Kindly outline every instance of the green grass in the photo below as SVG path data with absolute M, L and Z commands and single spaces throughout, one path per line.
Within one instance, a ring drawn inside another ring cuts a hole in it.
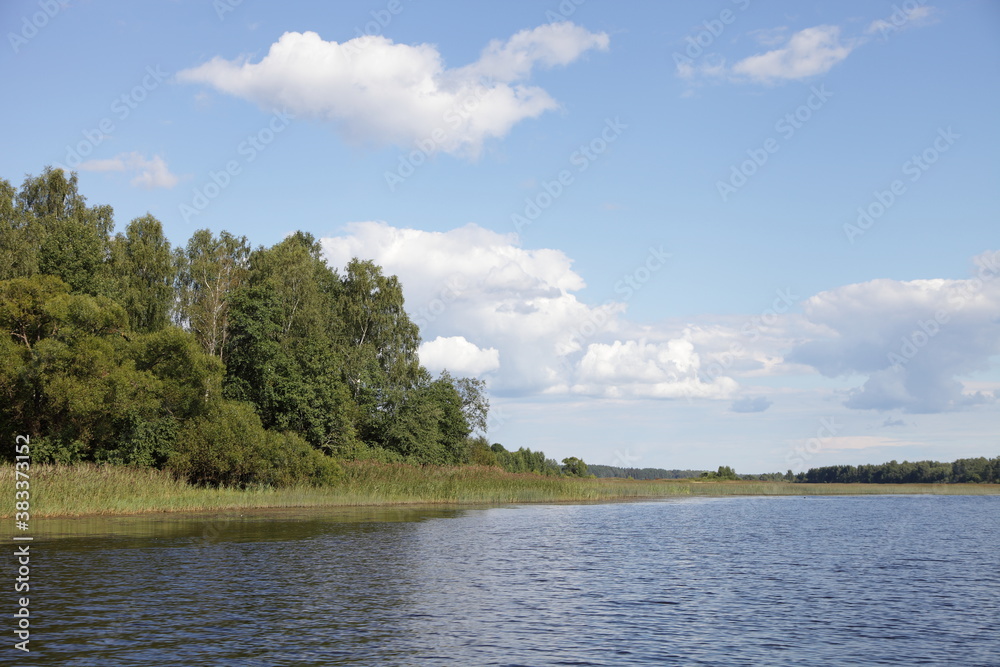
M 833 484 L 792 484 L 777 482 L 671 480 L 641 481 L 618 479 L 579 479 L 507 473 L 495 468 L 475 466 L 459 467 L 418 466 L 369 462 L 344 462 L 345 475 L 335 486 L 245 490 L 201 488 L 176 480 L 167 471 L 86 464 L 72 466 L 34 465 L 30 472 L 30 500 L 32 517 L 100 515 L 265 508 L 403 505 L 412 504 L 455 504 L 472 505 L 541 502 L 572 502 L 646 499 L 676 496 L 912 494 L 1000 494 L 1000 485 L 901 484 L 897 485 Z M 15 470 L 9 465 L 0 468 L 0 487 L 11 501 L 0 504 L 0 517 L 13 516 Z

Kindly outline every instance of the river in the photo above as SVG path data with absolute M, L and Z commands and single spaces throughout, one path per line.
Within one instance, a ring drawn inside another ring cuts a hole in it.
M 727 497 L 584 505 L 530 505 L 469 509 L 358 509 L 37 521 L 45 527 L 32 544 L 31 649 L 17 664 L 138 666 L 203 665 L 1000 665 L 1000 496 L 861 496 L 857 497 Z

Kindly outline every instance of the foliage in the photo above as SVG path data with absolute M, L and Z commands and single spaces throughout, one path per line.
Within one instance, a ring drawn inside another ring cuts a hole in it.
M 403 415 L 412 420 L 419 414 L 428 419 L 426 407 L 420 405 L 423 397 L 417 396 L 409 408 L 402 407 L 419 383 L 426 383 L 426 371 L 421 368 L 417 356 L 419 330 L 406 314 L 401 286 L 395 276 L 385 277 L 373 262 L 354 259 L 346 267 L 339 294 L 337 314 L 341 328 L 342 374 L 359 409 L 357 429 L 362 438 L 369 442 L 383 444 L 391 442 L 397 434 L 390 433 L 388 429 L 395 415 Z
M 933 461 L 904 462 L 900 463 L 894 460 L 884 464 L 853 466 L 849 465 L 814 468 L 796 476 L 795 481 L 814 483 L 854 483 L 889 484 L 938 483 L 1000 483 L 1000 457 L 990 459 L 980 458 L 959 459 L 951 463 L 944 463 Z
M 249 404 L 232 401 L 220 401 L 204 416 L 188 421 L 181 432 L 176 449 L 167 465 L 180 477 L 194 484 L 247 488 L 255 486 L 283 487 L 305 482 L 321 485 L 333 483 L 340 474 L 340 467 L 333 459 L 316 450 L 296 434 L 267 431 Z
M 0 257 L 11 261 L 0 266 L 0 279 L 28 277 L 38 273 L 57 276 L 77 291 L 94 295 L 103 293 L 102 270 L 108 254 L 113 218 L 112 208 L 108 206 L 88 207 L 85 198 L 78 193 L 76 173 L 67 178 L 62 170 L 46 168 L 40 176 L 26 178 L 13 203 L 8 201 L 13 189 L 4 181 L 0 189 L 0 224 L 4 225 L 0 238 Z
M 515 452 L 509 452 L 500 443 L 494 443 L 491 448 L 495 455 L 499 464 L 504 470 L 514 473 L 533 473 L 547 475 L 558 475 L 562 472 L 559 464 L 554 460 L 546 458 L 544 453 L 540 451 L 534 452 L 528 448 L 520 448 Z
M 218 392 L 222 365 L 202 353 L 190 335 L 172 328 L 149 334 L 129 334 L 124 309 L 105 297 L 69 293 L 69 286 L 54 276 L 39 275 L 0 282 L 0 328 L 11 333 L 0 342 L 0 437 L 11 438 L 16 431 L 37 435 L 36 461 L 93 460 L 161 466 L 169 453 L 180 421 L 201 414 L 208 396 Z
M 110 254 L 105 273 L 109 274 L 106 283 L 109 295 L 126 309 L 131 329 L 141 332 L 157 331 L 167 326 L 174 296 L 173 290 L 176 277 L 176 270 L 169 244 L 163 234 L 161 223 L 152 216 L 148 215 L 132 221 L 128 226 L 125 233 L 116 235 L 110 244 Z
M 700 479 L 724 481 L 735 481 L 741 479 L 730 466 L 720 466 L 716 472 L 704 472 L 700 475 Z
M 223 357 L 229 330 L 229 296 L 247 279 L 250 250 L 246 237 L 236 237 L 225 231 L 216 239 L 208 229 L 196 231 L 188 242 L 185 249 L 177 249 L 175 256 L 177 270 L 178 292 L 176 320 L 191 331 L 208 355 Z
M 469 438 L 467 442 L 466 453 L 466 463 L 473 465 L 485 466 L 500 467 L 497 455 L 491 448 L 489 443 L 485 436 L 478 436 L 473 438 Z
M 671 470 L 656 468 L 628 468 L 595 464 L 588 464 L 588 470 L 598 478 L 629 478 L 639 480 L 668 479 L 679 479 L 699 476 L 704 471 L 698 470 L 683 470 L 675 469 Z
M 563 465 L 562 470 L 563 474 L 574 477 L 588 477 L 589 475 L 588 469 L 586 464 L 581 458 L 574 457 L 563 458 Z

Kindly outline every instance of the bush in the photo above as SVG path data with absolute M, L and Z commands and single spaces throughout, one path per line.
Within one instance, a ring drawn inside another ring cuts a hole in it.
M 466 444 L 466 459 L 464 463 L 475 465 L 499 467 L 497 453 L 490 446 L 486 438 L 482 436 L 472 438 L 468 438 Z
M 176 449 L 167 466 L 179 476 L 195 484 L 244 488 L 255 486 L 290 486 L 298 483 L 331 484 L 341 476 L 342 470 L 337 462 L 311 447 L 303 438 L 291 433 L 281 433 L 265 430 L 250 404 L 232 401 L 221 401 L 210 408 L 208 414 L 188 421 L 180 432 Z
M 735 481 L 740 479 L 739 477 L 731 467 L 727 466 L 720 466 L 717 472 L 703 472 L 700 477 L 701 479 L 716 480 L 724 480 Z

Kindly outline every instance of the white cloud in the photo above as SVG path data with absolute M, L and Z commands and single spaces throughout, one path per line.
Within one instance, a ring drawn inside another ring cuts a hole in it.
M 975 258 L 975 276 L 965 280 L 876 280 L 842 287 L 815 295 L 805 302 L 805 317 L 826 329 L 826 334 L 796 346 L 788 359 L 813 366 L 828 377 L 856 374 L 869 375 L 864 385 L 852 392 L 846 404 L 850 408 L 883 410 L 898 409 L 913 413 L 930 413 L 954 410 L 995 399 L 992 393 L 967 391 L 958 378 L 990 367 L 991 359 L 1000 353 L 1000 253 L 985 253 Z
M 168 166 L 161 156 L 155 155 L 150 159 L 137 152 L 120 154 L 110 159 L 98 159 L 86 161 L 80 164 L 79 168 L 84 171 L 111 172 L 129 172 L 135 175 L 129 183 L 135 187 L 141 187 L 145 189 L 163 188 L 170 189 L 177 185 L 179 178 L 170 172 Z
M 869 34 L 880 33 L 884 38 L 893 32 L 930 24 L 934 22 L 934 16 L 937 12 L 936 8 L 929 5 L 916 4 L 924 0 L 919 0 L 915 3 L 911 1 L 911 7 L 893 5 L 894 12 L 886 19 L 878 19 L 869 24 L 865 32 Z
M 737 383 L 729 377 L 720 377 L 706 383 L 699 376 L 700 360 L 690 340 L 674 339 L 657 344 L 640 341 L 615 341 L 611 344 L 591 343 L 579 366 L 578 383 L 572 387 L 572 392 L 614 398 L 727 398 L 737 389 Z
M 204 83 L 226 93 L 248 99 L 267 109 L 283 108 L 298 116 L 334 123 L 345 140 L 356 143 L 394 144 L 405 148 L 424 141 L 433 152 L 476 155 L 487 138 L 503 138 L 517 122 L 537 116 L 558 106 L 544 89 L 524 84 L 536 66 L 551 67 L 570 64 L 591 49 L 607 50 L 610 41 L 605 33 L 593 33 L 568 21 L 521 31 L 506 41 L 491 41 L 476 62 L 460 68 L 447 69 L 436 46 L 398 44 L 382 36 L 360 37 L 341 43 L 326 41 L 314 32 L 283 34 L 259 63 L 252 63 L 246 58 L 229 61 L 219 57 L 177 74 L 180 81 Z
M 783 80 L 792 80 L 803 79 L 825 73 L 848 56 L 855 47 L 857 42 L 843 44 L 840 39 L 840 27 L 830 25 L 823 25 L 804 29 L 794 34 L 783 47 L 743 59 L 732 66 L 731 71 L 734 75 L 747 77 L 752 80 L 768 83 Z
M 824 74 L 844 60 L 857 48 L 872 40 L 872 35 L 878 33 L 885 37 L 891 32 L 932 24 L 937 10 L 919 0 L 909 0 L 901 6 L 893 5 L 894 12 L 886 18 L 872 21 L 861 35 L 842 39 L 840 25 L 822 25 L 806 28 L 787 36 L 788 26 L 752 30 L 748 34 L 755 42 L 772 49 L 740 59 L 730 66 L 720 53 L 704 52 L 697 57 L 689 53 L 689 58 L 675 57 L 677 77 L 691 81 L 704 80 L 751 82 L 770 84 L 792 80 L 800 80 Z M 688 43 L 694 43 L 694 38 L 688 37 Z
M 444 337 L 439 336 L 432 341 L 421 343 L 418 352 L 422 364 L 434 373 L 446 370 L 457 376 L 478 376 L 500 368 L 499 351 L 495 348 L 482 349 L 462 336 Z
M 395 228 L 379 221 L 349 224 L 344 236 L 321 240 L 331 265 L 342 267 L 353 257 L 370 258 L 400 279 L 404 287 L 407 308 L 425 340 L 437 339 L 475 341 L 478 349 L 495 350 L 503 363 L 491 377 L 492 390 L 509 394 L 578 394 L 600 396 L 677 398 L 682 397 L 726 398 L 737 385 L 725 372 L 706 378 L 693 342 L 685 338 L 684 327 L 646 331 L 623 318 L 626 303 L 613 301 L 591 306 L 580 301 L 574 293 L 586 286 L 581 276 L 572 270 L 572 261 L 558 249 L 522 249 L 516 234 L 500 234 L 471 224 L 445 233 Z
M 699 317 L 695 320 L 637 324 L 626 319 L 626 301 L 585 304 L 576 294 L 586 285 L 565 254 L 555 249 L 523 249 L 516 234 L 500 234 L 472 224 L 443 233 L 397 228 L 380 221 L 348 224 L 344 235 L 321 240 L 332 266 L 342 267 L 354 256 L 371 259 L 402 280 L 408 310 L 427 342 L 420 352 L 428 365 L 490 373 L 491 389 L 501 395 L 589 396 L 620 399 L 677 398 L 732 400 L 732 412 L 764 411 L 771 401 L 741 397 L 740 384 L 770 377 L 823 375 L 829 378 L 867 376 L 867 381 L 849 393 L 845 406 L 856 409 L 899 410 L 912 413 L 943 412 L 994 399 L 992 389 L 962 384 L 960 377 L 986 369 L 1000 349 L 1000 252 L 976 257 L 976 276 L 966 280 L 879 280 L 831 289 L 806 300 L 780 289 L 772 308 L 750 316 Z M 801 303 L 804 313 L 790 312 Z

